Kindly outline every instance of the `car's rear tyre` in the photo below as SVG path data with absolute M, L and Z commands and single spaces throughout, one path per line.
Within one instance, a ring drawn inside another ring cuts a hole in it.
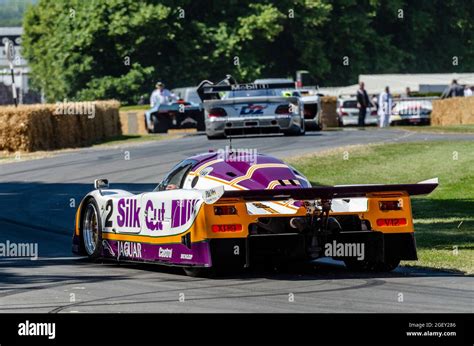
M 163 118 L 160 120 L 156 114 L 153 114 L 151 117 L 152 122 L 153 126 L 153 133 L 167 133 L 168 129 L 168 127 L 166 123 Z
M 295 125 L 289 130 L 287 130 L 282 133 L 286 136 L 298 136 L 303 135 L 305 134 L 305 130 L 304 125 L 301 127 Z
M 383 262 L 379 261 L 374 261 L 364 260 L 360 261 L 356 259 L 349 259 L 343 260 L 347 268 L 352 271 L 363 272 L 389 272 L 397 268 L 400 262 L 400 259 L 394 259 L 388 259 Z
M 200 277 L 209 278 L 215 276 L 215 272 L 213 268 L 193 267 L 184 267 L 183 269 L 186 275 L 192 277 Z
M 102 250 L 102 225 L 98 206 L 95 200 L 92 197 L 86 204 L 82 215 L 81 228 L 82 237 L 84 248 L 86 253 L 89 258 L 94 259 L 100 257 Z
M 148 134 L 154 133 L 153 132 L 148 125 L 147 118 L 145 114 L 144 119 L 145 129 L 147 130 Z
M 202 118 L 198 118 L 197 121 L 196 130 L 200 132 L 202 132 L 206 130 L 205 122 L 203 116 Z
M 209 140 L 213 140 L 224 139 L 227 137 L 224 135 L 207 135 L 207 137 Z

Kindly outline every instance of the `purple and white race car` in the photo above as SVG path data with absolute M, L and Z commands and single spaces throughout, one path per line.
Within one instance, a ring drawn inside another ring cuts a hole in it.
M 377 185 L 312 186 L 306 177 L 291 166 L 274 157 L 249 151 L 221 150 L 194 156 L 179 162 L 153 191 L 137 194 L 110 188 L 107 179 L 95 180 L 95 189 L 86 195 L 78 207 L 73 242 L 73 252 L 93 258 L 108 258 L 120 261 L 137 261 L 183 267 L 188 274 L 196 276 L 215 269 L 245 268 L 260 262 L 310 261 L 322 257 L 331 257 L 345 262 L 350 269 L 387 271 L 394 269 L 401 260 L 413 260 L 417 259 L 410 201 L 410 195 L 428 194 L 437 187 L 437 179 L 415 184 Z

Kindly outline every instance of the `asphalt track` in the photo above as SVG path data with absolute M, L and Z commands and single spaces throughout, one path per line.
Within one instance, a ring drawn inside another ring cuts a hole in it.
M 179 269 L 147 265 L 104 263 L 91 263 L 81 258 L 73 257 L 70 251 L 75 205 L 92 187 L 92 180 L 99 177 L 109 178 L 112 186 L 140 192 L 152 189 L 168 170 L 180 160 L 196 153 L 225 147 L 229 141 L 209 141 L 203 136 L 189 136 L 184 138 L 116 147 L 90 148 L 61 153 L 43 159 L 0 164 L 0 242 L 38 243 L 40 257 L 36 260 L 8 258 L 0 258 L 0 312 L 49 312 L 53 313 L 96 312 L 474 312 L 474 278 L 451 273 L 416 269 L 400 268 L 389 274 L 373 274 L 351 273 L 335 262 L 318 262 L 304 268 L 291 268 L 278 272 L 263 268 L 213 279 L 185 277 Z M 351 129 L 344 131 L 309 133 L 303 137 L 271 136 L 233 139 L 233 148 L 256 148 L 259 152 L 271 154 L 283 158 L 349 145 L 434 140 L 474 140 L 472 135 L 425 134 L 393 129 L 380 130 L 370 129 L 363 131 Z

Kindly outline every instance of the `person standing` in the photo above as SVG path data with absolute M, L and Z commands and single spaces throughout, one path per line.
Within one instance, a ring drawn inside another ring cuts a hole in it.
M 165 89 L 165 85 L 161 82 L 157 82 L 159 83 L 156 83 L 156 88 L 152 93 L 150 99 L 150 104 L 152 108 L 156 106 L 158 106 L 162 104 L 168 105 L 172 103 L 172 101 L 176 101 L 178 98 L 167 89 Z
M 445 90 L 441 96 L 442 99 L 447 98 L 456 97 L 460 97 L 464 96 L 464 88 L 460 85 L 458 84 L 456 79 L 454 79 L 449 87 Z
M 153 108 L 157 108 L 161 105 L 170 105 L 174 101 L 179 100 L 176 96 L 167 89 L 165 89 L 164 83 L 160 82 L 155 84 L 156 89 L 152 93 L 150 97 L 150 103 L 151 109 L 145 112 L 146 124 L 147 128 L 151 122 L 151 114 L 157 110 Z
M 465 97 L 472 96 L 473 94 L 473 92 L 471 88 L 467 85 L 466 84 L 464 91 L 464 95 Z
M 370 105 L 370 102 L 369 97 L 366 90 L 365 91 L 365 86 L 364 82 L 360 82 L 359 87 L 357 91 L 357 102 L 359 110 L 359 113 L 358 126 L 363 127 L 365 126 L 365 119 L 367 111 L 367 109 Z
M 381 128 L 390 126 L 390 119 L 392 107 L 392 103 L 393 99 L 388 86 L 387 85 L 384 92 L 380 94 L 379 99 L 379 107 L 378 111 L 379 115 L 379 123 Z

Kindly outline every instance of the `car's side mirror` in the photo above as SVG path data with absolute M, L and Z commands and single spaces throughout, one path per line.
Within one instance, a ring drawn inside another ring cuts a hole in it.
M 108 179 L 98 179 L 94 180 L 94 188 L 97 189 L 108 189 L 109 187 L 109 183 Z
M 165 190 L 165 186 L 163 182 L 163 181 L 159 183 L 155 189 L 155 191 L 161 191 Z

